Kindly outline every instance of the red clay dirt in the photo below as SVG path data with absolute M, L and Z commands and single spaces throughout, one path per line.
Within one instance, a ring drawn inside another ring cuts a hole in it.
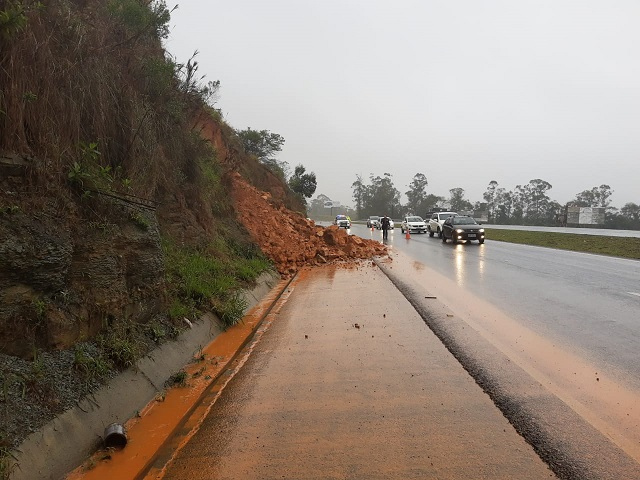
M 238 218 L 266 256 L 272 260 L 279 273 L 286 277 L 293 274 L 306 265 L 318 265 L 340 261 L 352 261 L 356 259 L 366 259 L 374 256 L 385 255 L 387 251 L 386 246 L 378 242 L 349 235 L 345 230 L 335 226 L 323 227 L 297 213 L 287 209 L 267 192 L 263 192 L 251 185 L 237 173 L 231 173 L 233 201 Z

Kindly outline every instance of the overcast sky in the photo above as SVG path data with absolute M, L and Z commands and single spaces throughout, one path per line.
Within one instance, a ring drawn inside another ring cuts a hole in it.
M 268 0 L 201 1 L 183 0 L 172 14 L 172 32 L 166 48 L 183 63 L 198 49 L 199 73 L 222 83 L 217 105 L 226 120 L 235 129 L 269 130 L 286 138 L 279 159 L 317 173 L 317 193 L 352 206 L 352 184 L 359 173 L 368 183 L 369 175 L 392 174 L 395 186 L 404 194 L 415 173 L 424 173 L 429 181 L 428 192 L 448 197 L 450 188 L 463 187 L 468 201 L 480 201 L 491 179 L 508 190 L 539 177 L 554 186 L 547 194 L 564 205 L 578 193 L 606 183 L 613 189 L 612 206 L 620 207 L 629 202 L 640 204 L 640 2 L 636 0 L 532 0 L 441 0 L 383 0 Z

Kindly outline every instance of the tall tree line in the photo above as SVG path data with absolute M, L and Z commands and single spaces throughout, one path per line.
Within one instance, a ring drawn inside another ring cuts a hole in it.
M 497 180 L 490 181 L 483 195 L 483 202 L 472 203 L 466 198 L 464 189 L 456 187 L 450 189 L 448 199 L 428 192 L 428 178 L 422 173 L 416 173 L 405 192 L 407 204 L 400 204 L 400 191 L 394 186 L 391 174 L 385 173 L 382 177 L 371 174 L 368 183 L 358 174 L 352 185 L 352 197 L 354 202 L 357 218 L 363 219 L 371 215 L 388 215 L 395 219 L 407 214 L 424 216 L 430 211 L 444 208 L 459 212 L 478 211 L 486 212 L 490 223 L 503 224 L 514 224 L 550 226 L 558 224 L 560 218 L 569 206 L 590 207 L 606 207 L 605 227 L 618 228 L 640 229 L 640 206 L 634 203 L 627 203 L 620 210 L 610 206 L 613 191 L 609 185 L 603 184 L 578 193 L 574 199 L 564 205 L 550 198 L 549 191 L 553 188 L 550 183 L 542 179 L 532 179 L 527 184 L 517 185 L 511 191 L 499 186 Z
M 372 215 L 387 215 L 392 218 L 396 218 L 402 215 L 402 206 L 400 203 L 401 192 L 395 188 L 392 179 L 392 175 L 388 173 L 384 173 L 382 177 L 371 174 L 369 184 L 365 183 L 361 175 L 356 175 L 356 180 L 352 185 L 354 203 L 357 217 L 362 218 Z

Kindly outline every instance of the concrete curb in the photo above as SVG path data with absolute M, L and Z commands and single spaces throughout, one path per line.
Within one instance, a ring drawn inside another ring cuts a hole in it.
M 20 446 L 15 455 L 19 467 L 14 470 L 10 478 L 14 480 L 45 479 L 60 479 L 80 464 L 94 452 L 101 443 L 105 427 L 114 422 L 125 424 L 126 420 L 133 417 L 161 392 L 167 379 L 191 360 L 196 352 L 216 338 L 224 330 L 215 315 L 206 314 L 175 341 L 164 344 L 139 361 L 135 369 L 127 370 L 113 379 L 105 386 L 80 402 L 77 407 L 67 411 L 28 437 Z M 280 282 L 280 278 L 274 271 L 260 275 L 254 290 L 242 292 L 247 304 L 245 313 L 255 305 Z

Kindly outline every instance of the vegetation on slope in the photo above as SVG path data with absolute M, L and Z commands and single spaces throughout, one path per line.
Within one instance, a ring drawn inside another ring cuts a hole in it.
M 303 217 L 304 199 L 315 191 L 315 176 L 298 166 L 290 185 L 268 168 L 269 150 L 247 151 L 241 135 L 224 122 L 211 103 L 219 86 L 218 82 L 203 83 L 194 57 L 182 64 L 164 51 L 161 42 L 167 36 L 170 13 L 163 0 L 65 0 L 43 3 L 32 0 L 9 0 L 0 4 L 0 284 L 0 479 L 12 468 L 11 452 L 23 439 L 122 369 L 134 365 L 138 358 L 165 340 L 174 337 L 204 311 L 214 311 L 224 325 L 231 325 L 243 315 L 244 303 L 238 289 L 252 284 L 261 272 L 275 267 L 288 275 L 307 263 L 317 264 L 339 259 L 367 257 L 385 249 L 378 243 L 357 240 L 334 228 L 324 232 Z M 255 246 L 267 227 L 272 241 Z M 275 138 L 277 148 L 283 139 L 262 131 L 257 134 Z M 284 225 L 287 229 L 286 242 L 281 238 Z
M 301 211 L 304 207 L 280 180 L 243 149 L 241 141 L 210 103 L 218 87 L 218 82 L 202 83 L 193 58 L 182 64 L 165 52 L 160 42 L 167 37 L 170 13 L 164 1 L 120 0 L 65 0 L 47 3 L 31 0 L 11 0 L 0 3 L 0 308 L 0 407 L 3 413 L 0 425 L 0 478 L 8 471 L 9 450 L 42 424 L 70 406 L 118 369 L 127 367 L 156 344 L 174 336 L 202 311 L 214 311 L 227 326 L 240 319 L 244 305 L 237 289 L 250 285 L 260 273 L 273 267 L 238 222 L 228 192 L 228 173 L 236 170 L 264 190 L 269 190 L 285 205 Z

